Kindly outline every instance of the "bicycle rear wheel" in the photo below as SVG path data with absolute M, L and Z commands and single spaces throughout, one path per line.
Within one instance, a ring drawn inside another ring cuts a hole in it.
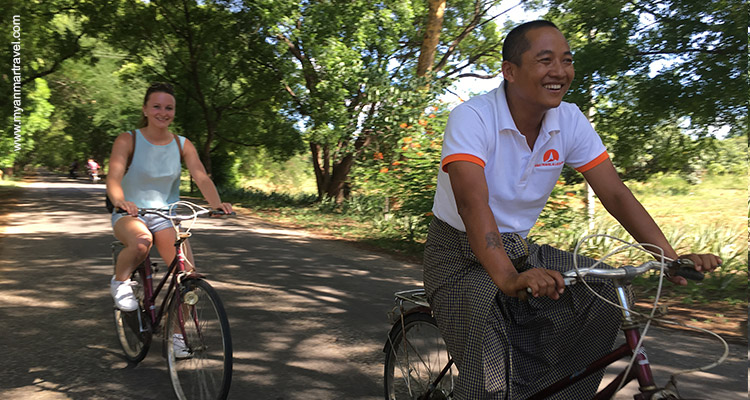
M 423 312 L 415 312 L 405 316 L 403 322 L 397 321 L 391 331 L 385 346 L 385 363 L 384 374 L 385 396 L 386 400 L 425 399 L 451 399 L 454 382 L 457 372 L 456 367 L 452 366 L 439 382 L 435 381 L 443 369 L 447 366 L 450 359 L 447 349 L 434 319 L 430 314 Z M 427 395 L 429 388 L 435 382 L 435 388 Z
M 184 279 L 180 289 L 181 296 L 177 291 L 172 297 L 164 335 L 168 366 L 174 390 L 180 400 L 213 400 L 226 398 L 231 384 L 232 368 L 232 344 L 228 319 L 219 296 L 209 283 L 201 279 Z M 183 334 L 189 356 L 182 358 L 176 354 L 172 339 L 174 332 Z
M 137 282 L 133 289 L 139 304 L 138 310 L 132 311 L 123 311 L 115 307 L 114 310 L 114 318 L 116 333 L 119 341 L 127 359 L 132 362 L 138 363 L 143 360 L 148 352 L 152 339 L 152 335 L 149 317 L 145 312 L 143 305 L 144 294 L 142 277 L 139 269 L 131 275 L 131 280 Z

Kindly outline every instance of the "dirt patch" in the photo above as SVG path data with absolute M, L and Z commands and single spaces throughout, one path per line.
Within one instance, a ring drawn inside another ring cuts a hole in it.
M 688 325 L 709 330 L 720 335 L 726 340 L 735 343 L 748 344 L 748 311 L 747 304 L 730 305 L 723 303 L 714 303 L 689 305 L 683 304 L 679 298 L 671 298 L 665 301 L 659 301 L 667 308 L 664 318 Z M 635 308 L 639 312 L 649 314 L 653 304 L 645 302 L 637 302 Z M 656 325 L 677 329 L 697 332 L 701 332 L 690 328 L 657 322 Z

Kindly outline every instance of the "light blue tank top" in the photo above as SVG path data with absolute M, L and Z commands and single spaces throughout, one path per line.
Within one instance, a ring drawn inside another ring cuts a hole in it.
M 178 145 L 174 139 L 166 145 L 153 145 L 142 134 L 140 130 L 136 130 L 135 141 L 135 149 L 130 166 L 122 180 L 122 186 L 126 200 L 134 203 L 140 208 L 160 208 L 179 200 L 179 190 L 181 167 L 181 160 Z M 179 135 L 180 145 L 184 146 L 185 138 Z

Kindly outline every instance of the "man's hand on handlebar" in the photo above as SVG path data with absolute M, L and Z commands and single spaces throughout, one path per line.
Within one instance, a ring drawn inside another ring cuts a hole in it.
M 701 254 L 692 253 L 677 257 L 680 259 L 686 259 L 692 261 L 695 266 L 695 270 L 704 273 L 710 273 L 724 262 L 718 256 L 711 254 Z M 683 286 L 687 286 L 687 281 L 684 277 L 678 276 L 667 276 L 666 278 L 675 284 Z
M 548 297 L 556 301 L 564 291 L 565 285 L 562 275 L 557 271 L 541 268 L 533 268 L 516 275 L 508 280 L 507 285 L 503 285 L 500 289 L 509 296 L 518 297 L 524 301 L 529 293 L 534 297 Z

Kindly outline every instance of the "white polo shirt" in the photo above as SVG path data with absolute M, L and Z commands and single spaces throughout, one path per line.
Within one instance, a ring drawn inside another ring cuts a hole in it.
M 589 122 L 576 105 L 564 102 L 559 106 L 546 112 L 534 149 L 530 149 L 525 138 L 516 127 L 508 108 L 503 83 L 498 88 L 486 94 L 474 97 L 454 109 L 449 116 L 444 137 L 441 165 L 433 208 L 434 215 L 459 230 L 467 231 L 458 213 L 448 174 L 444 170 L 446 165 L 455 161 L 470 161 L 483 167 L 489 190 L 489 204 L 500 232 L 514 232 L 525 238 L 535 223 L 558 179 L 564 163 L 584 173 L 608 158 L 605 147 Z

